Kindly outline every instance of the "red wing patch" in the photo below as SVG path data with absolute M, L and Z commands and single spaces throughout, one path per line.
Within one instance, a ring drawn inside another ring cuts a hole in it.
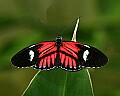
M 57 47 L 55 46 L 56 42 L 44 42 L 36 44 L 37 45 L 41 44 L 42 46 L 37 49 L 38 53 L 39 52 L 38 60 L 39 58 L 39 64 L 37 64 L 36 63 L 35 68 L 39 69 L 43 69 L 48 70 L 54 68 L 55 59 L 56 59 L 57 54 L 56 50 L 57 52 Z
M 60 46 L 60 50 L 59 54 L 61 62 L 61 67 L 64 69 L 73 71 L 80 70 L 80 64 L 78 67 L 77 63 L 77 59 L 80 57 L 78 57 L 78 53 L 80 50 L 80 48 L 79 48 L 75 45 L 79 43 L 76 42 L 62 42 L 62 46 Z

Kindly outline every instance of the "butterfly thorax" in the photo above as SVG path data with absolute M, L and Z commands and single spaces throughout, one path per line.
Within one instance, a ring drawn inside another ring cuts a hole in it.
M 58 35 L 56 38 L 56 46 L 59 46 L 57 47 L 61 46 L 62 42 L 62 36 Z

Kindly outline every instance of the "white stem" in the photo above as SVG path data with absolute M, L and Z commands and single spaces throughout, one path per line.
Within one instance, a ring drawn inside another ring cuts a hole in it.
M 76 34 L 79 22 L 79 17 L 78 19 L 73 33 L 72 41 L 76 42 Z M 88 70 L 89 69 L 85 69 L 87 70 L 87 74 L 88 74 L 91 86 L 93 96 L 94 96 L 92 83 L 90 76 L 90 74 Z
M 78 17 L 77 21 L 74 31 L 72 39 L 72 41 L 76 42 L 76 34 L 78 27 L 79 22 L 79 18 Z

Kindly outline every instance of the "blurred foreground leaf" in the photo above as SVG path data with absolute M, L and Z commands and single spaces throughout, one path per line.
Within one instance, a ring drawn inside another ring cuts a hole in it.
M 55 70 L 47 71 L 38 72 L 31 82 L 30 84 L 24 93 L 23 96 L 93 96 L 92 89 L 89 77 L 86 69 L 76 72 L 70 72 L 64 71 L 60 69 L 53 69 Z

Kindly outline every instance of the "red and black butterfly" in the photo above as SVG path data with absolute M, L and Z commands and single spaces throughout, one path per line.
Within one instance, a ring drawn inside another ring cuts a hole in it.
M 56 39 L 56 41 L 40 42 L 40 43 L 27 47 L 23 49 L 15 55 L 12 57 L 11 61 L 14 66 L 21 67 L 31 67 L 31 66 L 37 69 L 44 70 L 49 70 L 55 68 L 61 68 L 65 70 L 72 71 L 77 71 L 82 69 L 86 67 L 86 68 L 90 67 L 91 68 L 96 68 L 100 67 L 104 65 L 108 62 L 108 59 L 102 52 L 95 48 L 91 46 L 77 42 L 71 41 L 62 41 L 62 36 L 57 36 Z

